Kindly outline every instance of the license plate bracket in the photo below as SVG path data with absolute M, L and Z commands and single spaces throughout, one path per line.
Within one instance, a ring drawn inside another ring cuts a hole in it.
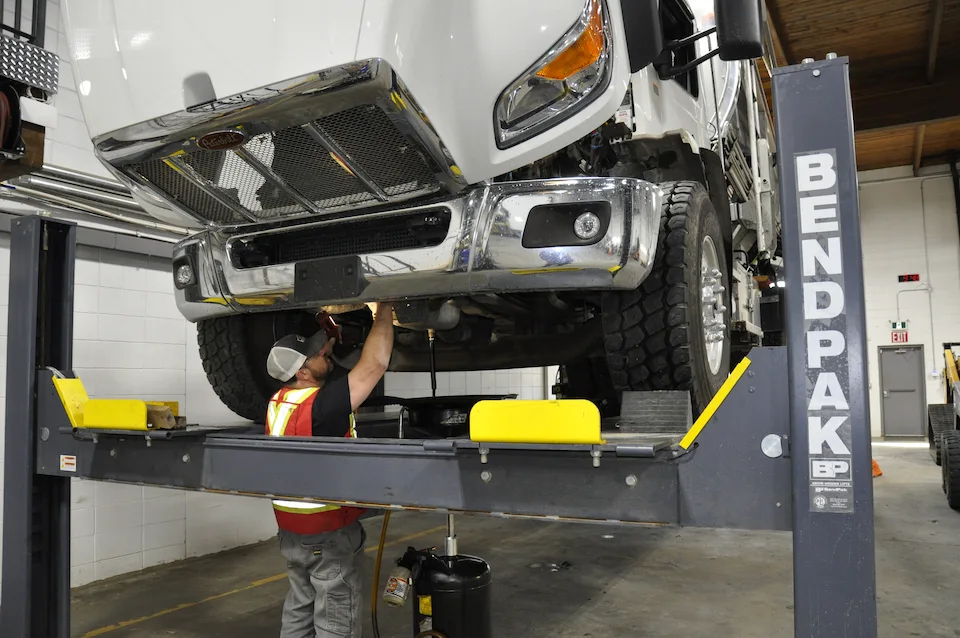
M 356 255 L 323 258 L 299 262 L 295 265 L 294 302 L 301 303 L 332 301 L 350 299 L 360 296 L 369 283 L 363 275 L 360 257 Z

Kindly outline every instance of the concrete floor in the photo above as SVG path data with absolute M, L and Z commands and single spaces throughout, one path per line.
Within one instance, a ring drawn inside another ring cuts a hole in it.
M 791 534 L 685 529 L 622 528 L 462 517 L 458 526 L 461 551 L 486 557 L 494 571 L 494 636 L 534 638 L 694 636 L 764 638 L 793 636 Z M 286 591 L 282 562 L 275 541 L 157 568 L 79 588 L 73 594 L 73 636 L 88 638 L 206 637 L 259 638 L 277 635 L 280 611 Z M 877 445 L 873 452 L 885 475 L 875 480 L 878 593 L 881 637 L 960 637 L 960 514 L 947 508 L 940 486 L 939 471 L 925 449 Z M 385 555 L 392 559 L 409 544 L 420 546 L 442 542 L 443 516 L 410 513 L 392 517 L 389 539 L 396 539 Z M 381 638 L 410 638 L 408 606 L 400 611 L 380 608 Z M 376 539 L 368 542 L 368 581 L 372 573 Z M 379 518 L 368 522 L 370 537 L 379 531 Z M 556 571 L 548 566 L 565 561 L 573 566 Z M 363 636 L 371 636 L 368 612 Z

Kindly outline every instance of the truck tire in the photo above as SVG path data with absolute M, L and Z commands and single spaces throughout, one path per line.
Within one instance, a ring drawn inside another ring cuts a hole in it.
M 264 423 L 268 400 L 280 388 L 280 383 L 268 375 L 266 368 L 266 357 L 274 342 L 282 336 L 295 332 L 308 336 L 316 332 L 317 326 L 308 313 L 257 313 L 213 318 L 199 321 L 197 325 L 199 351 L 203 367 L 209 382 L 221 401 L 238 416 L 259 423 Z
M 941 468 L 941 486 L 944 493 L 946 493 L 947 487 L 947 472 L 948 470 L 941 454 L 938 464 Z M 942 454 L 943 444 L 943 438 L 948 433 L 944 432 L 938 438 L 938 443 L 937 448 Z
M 637 290 L 608 292 L 602 295 L 602 322 L 606 358 L 612 383 L 616 390 L 690 390 L 694 419 L 703 410 L 730 372 L 729 295 L 727 288 L 727 260 L 718 216 L 703 185 L 689 180 L 659 184 L 664 194 L 657 250 L 653 269 Z
M 943 485 L 948 504 L 953 510 L 960 510 L 960 432 L 954 430 L 943 433 L 941 444 Z
M 929 450 L 932 457 L 937 465 L 941 465 L 941 451 L 940 446 L 942 433 L 954 429 L 955 418 L 952 404 L 928 404 L 928 423 L 927 434 Z
M 613 389 L 610 379 L 605 356 L 600 356 L 582 360 L 560 367 L 561 385 L 564 389 L 563 397 L 586 399 L 593 401 L 597 405 L 602 418 L 615 417 L 619 415 L 620 402 L 618 393 Z

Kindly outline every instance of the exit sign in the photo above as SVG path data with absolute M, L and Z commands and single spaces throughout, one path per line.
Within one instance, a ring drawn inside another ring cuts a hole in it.
M 920 282 L 920 274 L 903 274 L 898 276 L 899 283 L 910 282 Z
M 891 332 L 891 343 L 908 343 L 908 330 L 895 330 Z
M 903 321 L 899 321 L 895 322 L 891 322 L 891 330 L 907 330 L 907 322 Z

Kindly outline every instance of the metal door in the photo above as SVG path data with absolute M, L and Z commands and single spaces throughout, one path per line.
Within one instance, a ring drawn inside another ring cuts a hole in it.
M 882 420 L 881 427 L 883 436 L 923 436 L 925 416 L 925 392 L 922 345 L 894 346 L 880 347 L 880 376 L 882 412 Z

